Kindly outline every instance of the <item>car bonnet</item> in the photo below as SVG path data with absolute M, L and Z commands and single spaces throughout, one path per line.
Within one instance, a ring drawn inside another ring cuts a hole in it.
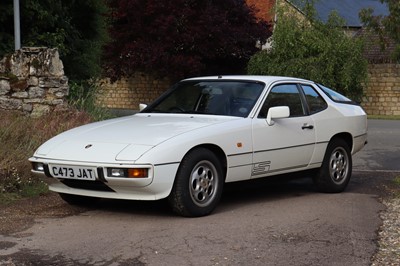
M 212 116 L 202 115 L 198 116 L 179 114 L 136 114 L 136 115 L 94 123 L 79 127 L 65 132 L 51 139 L 38 148 L 34 155 L 38 157 L 60 160 L 107 162 L 111 163 L 119 160 L 126 161 L 133 161 L 138 159 L 141 155 L 155 146 L 167 140 L 184 133 L 214 124 L 221 123 L 228 120 L 238 119 L 234 117 Z

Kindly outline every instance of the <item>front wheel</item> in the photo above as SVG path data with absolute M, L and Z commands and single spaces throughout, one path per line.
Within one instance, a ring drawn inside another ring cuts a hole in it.
M 183 159 L 177 173 L 172 191 L 168 199 L 173 210 L 180 215 L 190 217 L 195 217 L 207 215 L 214 210 L 220 199 L 222 192 L 224 180 L 221 164 L 216 155 L 208 149 L 202 148 L 197 148 L 186 155 Z
M 314 178 L 314 182 L 318 190 L 322 192 L 335 193 L 342 192 L 347 186 L 350 180 L 352 172 L 352 159 L 350 149 L 347 143 L 342 139 L 337 138 L 332 140 L 329 144 L 321 167 L 318 172 Z

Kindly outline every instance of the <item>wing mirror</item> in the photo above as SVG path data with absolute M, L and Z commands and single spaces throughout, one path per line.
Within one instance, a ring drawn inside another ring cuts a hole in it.
M 277 107 L 273 107 L 269 108 L 266 120 L 269 126 L 274 125 L 275 121 L 274 123 L 273 119 L 286 118 L 288 118 L 290 115 L 290 110 L 288 106 L 275 106 Z
M 140 111 L 144 110 L 147 106 L 147 104 L 145 104 L 141 103 L 140 105 L 139 103 L 139 111 Z

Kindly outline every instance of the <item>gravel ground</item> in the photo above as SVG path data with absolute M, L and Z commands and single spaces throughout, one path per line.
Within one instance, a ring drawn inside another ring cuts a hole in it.
M 39 218 L 56 218 L 79 214 L 88 210 L 87 208 L 70 206 L 62 201 L 56 193 L 50 193 L 49 194 L 31 199 L 25 199 L 6 206 L 0 206 L 0 235 L 7 235 L 22 231 L 32 226 L 35 220 Z M 386 206 L 386 210 L 381 213 L 382 225 L 378 232 L 378 236 L 377 251 L 372 258 L 371 265 L 375 266 L 390 265 L 400 265 L 400 188 L 388 188 L 387 198 L 382 199 L 382 203 Z
M 78 214 L 87 210 L 86 208 L 71 206 L 62 201 L 58 194 L 54 193 L 48 193 L 48 194 L 38 197 L 20 200 L 6 206 L 0 204 L 0 235 L 9 235 L 13 233 L 19 232 L 31 227 L 33 224 L 35 219 L 42 218 L 56 218 L 69 216 Z
M 382 225 L 379 231 L 378 236 L 378 250 L 372 259 L 372 265 L 375 266 L 387 265 L 391 265 L 395 266 L 400 265 L 400 198 L 396 197 L 392 197 L 389 199 L 384 199 L 383 202 L 387 209 L 381 213 Z

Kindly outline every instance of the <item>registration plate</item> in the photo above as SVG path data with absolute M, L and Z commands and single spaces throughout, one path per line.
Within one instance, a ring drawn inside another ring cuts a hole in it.
M 49 165 L 50 174 L 54 177 L 57 178 L 65 178 L 70 179 L 87 180 L 92 181 L 96 180 L 97 173 L 97 169 L 93 167 L 70 166 L 64 165 Z

